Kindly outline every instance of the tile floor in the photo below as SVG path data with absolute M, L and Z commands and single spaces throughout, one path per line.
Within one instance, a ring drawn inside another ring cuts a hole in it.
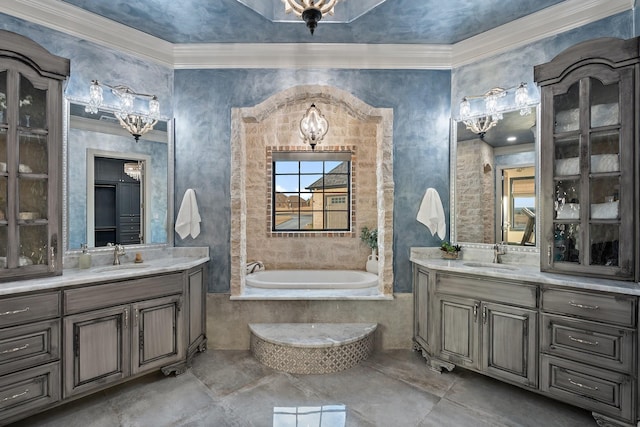
M 356 367 L 339 373 L 320 375 L 294 375 L 275 371 L 258 363 L 248 351 L 210 351 L 196 356 L 192 368 L 182 375 L 169 377 L 154 373 L 94 395 L 18 422 L 14 426 L 44 427 L 185 426 L 336 427 L 380 426 L 384 427 L 441 426 L 461 427 L 468 426 L 494 427 L 505 426 L 583 427 L 596 425 L 589 412 L 563 404 L 457 367 L 452 373 L 437 374 L 428 370 L 420 354 L 409 350 L 377 353 Z

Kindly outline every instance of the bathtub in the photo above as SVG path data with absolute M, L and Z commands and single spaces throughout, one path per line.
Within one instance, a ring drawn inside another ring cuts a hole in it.
M 230 299 L 285 300 L 304 300 L 361 299 L 392 299 L 392 297 L 383 295 L 379 288 L 377 275 L 363 271 L 353 270 L 266 270 L 245 275 L 245 285 L 241 295 L 233 297 Z

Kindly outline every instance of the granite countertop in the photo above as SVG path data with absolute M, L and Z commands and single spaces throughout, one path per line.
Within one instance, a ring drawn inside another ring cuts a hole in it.
M 411 252 L 410 261 L 418 265 L 435 270 L 469 274 L 492 278 L 525 281 L 531 283 L 579 289 L 601 291 L 640 296 L 640 286 L 637 282 L 616 280 L 569 275 L 541 272 L 539 266 L 523 264 L 493 264 L 489 261 L 470 259 L 448 260 L 434 257 L 434 252 L 427 250 L 432 248 L 412 248 Z
M 161 250 L 146 251 L 141 249 L 135 252 L 142 252 L 144 263 L 134 264 L 131 257 L 123 258 L 119 267 L 105 262 L 112 259 L 112 254 L 108 252 L 98 255 L 94 261 L 94 265 L 90 269 L 68 268 L 63 268 L 63 275 L 0 283 L 0 295 L 7 295 L 28 292 L 105 282 L 133 279 L 147 276 L 186 270 L 197 266 L 209 261 L 208 248 L 197 248 L 198 250 L 191 248 L 165 248 Z M 72 259 L 69 264 L 77 266 Z

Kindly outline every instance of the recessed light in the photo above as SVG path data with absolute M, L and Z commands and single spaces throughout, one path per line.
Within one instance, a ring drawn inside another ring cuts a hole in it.
M 508 142 L 512 142 L 517 140 L 517 137 L 513 136 L 509 137 L 507 139 Z

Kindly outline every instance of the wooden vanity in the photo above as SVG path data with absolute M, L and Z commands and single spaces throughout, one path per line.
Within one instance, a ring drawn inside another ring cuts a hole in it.
M 463 261 L 423 260 L 412 257 L 414 273 L 414 345 L 427 360 L 429 367 L 439 372 L 459 366 L 591 411 L 600 425 L 635 426 L 639 416 L 638 411 L 638 299 L 640 289 L 635 283 L 542 273 L 535 267 L 506 268 L 468 267 Z
M 166 374 L 184 372 L 196 352 L 206 350 L 206 284 L 208 257 L 155 260 L 145 268 L 113 270 L 71 270 L 60 276 L 45 279 L 3 283 L 0 287 L 0 426 L 156 370 L 161 370 Z

